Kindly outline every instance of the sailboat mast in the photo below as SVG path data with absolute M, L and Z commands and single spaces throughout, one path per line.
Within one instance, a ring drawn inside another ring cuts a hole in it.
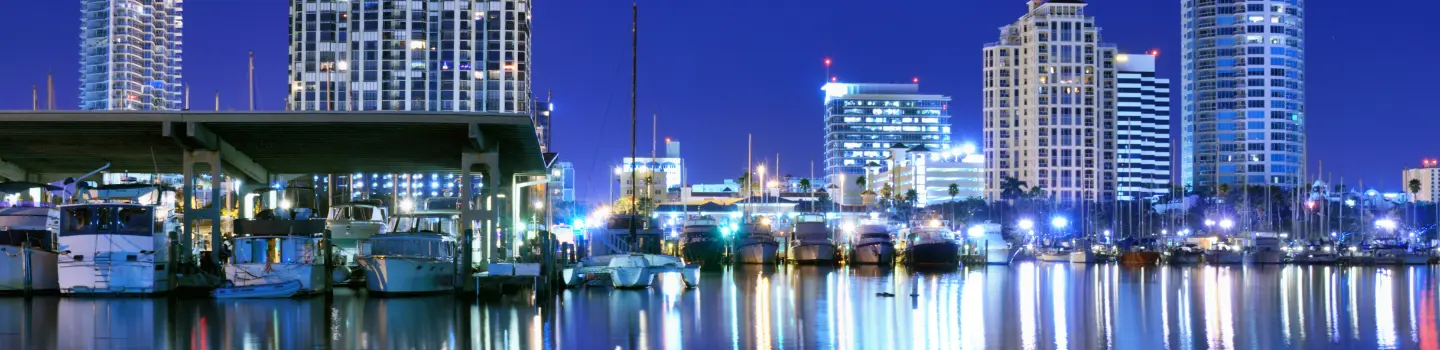
M 630 150 L 631 156 L 630 172 L 632 192 L 631 209 L 629 232 L 633 243 L 637 244 L 638 235 L 636 230 L 637 218 L 640 214 L 638 203 L 638 195 L 636 179 L 636 120 L 638 73 L 638 3 L 632 3 L 632 63 L 631 110 L 631 125 L 632 129 Z

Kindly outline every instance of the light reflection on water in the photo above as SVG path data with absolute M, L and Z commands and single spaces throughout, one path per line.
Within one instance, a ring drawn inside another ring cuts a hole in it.
M 1373 268 L 1312 266 L 1270 266 L 1131 267 L 1027 262 L 1013 267 L 977 267 L 941 272 L 911 272 L 902 268 L 789 266 L 781 267 L 742 266 L 703 274 L 700 288 L 688 290 L 675 278 L 662 278 L 653 289 L 615 291 L 607 288 L 569 289 L 553 300 L 520 295 L 476 304 L 448 296 L 380 298 L 343 290 L 331 299 L 224 301 L 189 299 L 0 298 L 0 349 L 268 349 L 272 348 L 563 349 L 865 349 L 884 348 L 1003 349 L 1104 348 L 1181 349 L 1289 348 L 1300 349 L 1383 349 L 1440 348 L 1436 267 Z

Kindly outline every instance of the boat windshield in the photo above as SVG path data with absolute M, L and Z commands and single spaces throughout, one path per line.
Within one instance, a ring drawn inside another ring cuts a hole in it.
M 798 223 L 823 223 L 826 221 L 825 217 L 821 215 L 811 214 L 804 214 L 796 217 L 795 222 Z
M 685 226 L 714 226 L 718 223 L 715 219 L 706 217 L 700 217 L 698 218 L 691 218 L 686 221 Z
M 60 236 L 84 235 L 89 234 L 112 234 L 146 236 L 152 236 L 156 219 L 153 207 L 145 206 L 76 206 L 62 209 L 62 223 Z
M 369 242 L 369 255 L 378 256 L 432 258 L 449 259 L 454 252 L 454 242 L 434 239 L 404 238 L 402 239 L 377 239 Z
M 391 218 L 390 226 L 392 232 L 428 232 L 443 233 L 453 235 L 458 232 L 457 225 L 457 221 L 451 216 L 440 216 L 403 216 Z
M 890 235 L 887 233 L 866 233 L 861 235 L 862 238 L 890 238 Z
M 330 209 L 329 220 L 383 220 L 383 215 L 381 215 L 381 211 L 374 207 L 364 206 L 341 206 Z

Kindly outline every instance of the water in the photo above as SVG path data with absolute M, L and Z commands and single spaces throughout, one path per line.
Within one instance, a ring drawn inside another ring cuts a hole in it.
M 449 296 L 379 298 L 344 289 L 329 299 L 222 301 L 202 299 L 101 299 L 48 297 L 0 299 L 0 349 L 267 349 L 284 348 L 526 349 L 549 348 L 578 349 L 1109 349 L 1403 349 L 1440 347 L 1439 266 L 1379 268 L 1308 266 L 1240 267 L 1143 267 L 1030 263 L 1017 266 L 968 268 L 943 272 L 909 272 L 902 268 L 746 267 L 704 272 L 700 288 L 686 290 L 678 279 L 666 277 L 649 290 L 580 289 L 565 291 L 559 298 L 537 300 L 525 292 L 485 302 L 468 302 Z

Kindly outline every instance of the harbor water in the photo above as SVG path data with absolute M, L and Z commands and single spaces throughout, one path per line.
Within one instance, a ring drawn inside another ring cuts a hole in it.
M 687 290 L 677 278 L 663 277 L 651 289 L 618 291 L 603 286 L 568 290 L 553 298 L 537 298 L 526 291 L 477 301 L 451 296 L 377 297 L 357 290 L 337 290 L 335 296 L 272 300 L 222 300 L 179 298 L 74 298 L 66 297 L 0 298 L 0 349 L 683 349 L 1430 349 L 1440 348 L 1440 267 L 1227 266 L 1135 267 L 1057 263 L 1025 263 L 1014 266 L 969 267 L 935 272 L 873 267 L 741 266 L 703 272 L 701 286 Z

